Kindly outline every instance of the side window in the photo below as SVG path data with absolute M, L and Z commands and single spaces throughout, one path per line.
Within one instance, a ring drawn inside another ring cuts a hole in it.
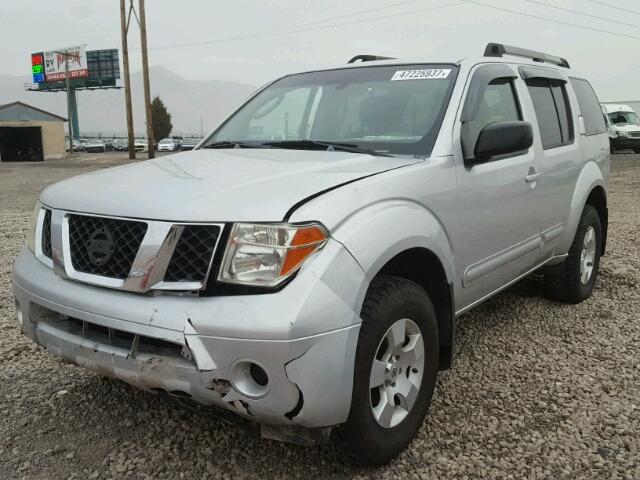
M 511 78 L 500 78 L 490 82 L 483 94 L 479 107 L 475 116 L 469 123 L 471 138 L 476 139 L 483 128 L 492 123 L 507 121 L 517 121 L 522 120 L 522 115 Z
M 578 102 L 585 125 L 585 131 L 586 135 L 592 135 L 601 134 L 606 132 L 606 127 L 603 116 L 602 110 L 597 97 L 591 86 L 587 80 L 575 78 L 571 78 L 571 83 L 577 96 Z
M 573 118 L 572 119 L 571 109 L 567 93 L 564 83 L 556 82 L 551 84 L 551 88 L 559 118 L 563 142 L 566 144 L 572 143 L 574 139 Z
M 549 149 L 573 143 L 573 124 L 566 89 L 562 83 L 548 79 L 537 78 L 526 81 L 537 117 L 543 148 Z

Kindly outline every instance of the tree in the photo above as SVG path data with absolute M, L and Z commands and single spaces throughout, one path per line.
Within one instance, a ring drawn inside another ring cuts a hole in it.
M 171 122 L 171 115 L 162 101 L 159 96 L 155 96 L 151 104 L 152 114 L 152 127 L 154 138 L 158 141 L 169 136 L 172 130 L 173 126 Z

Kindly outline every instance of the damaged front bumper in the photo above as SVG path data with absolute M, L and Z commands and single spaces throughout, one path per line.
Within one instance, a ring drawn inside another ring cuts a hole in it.
M 273 294 L 224 297 L 201 297 L 186 295 L 144 295 L 106 289 L 63 279 L 24 248 L 14 265 L 14 287 L 17 315 L 23 333 L 51 352 L 71 362 L 144 389 L 190 398 L 201 404 L 222 407 L 261 423 L 270 438 L 289 440 L 298 436 L 297 427 L 316 428 L 328 427 L 345 422 L 350 408 L 355 356 L 360 320 L 356 312 L 363 295 L 364 274 L 358 264 L 338 242 L 332 242 L 283 290 Z

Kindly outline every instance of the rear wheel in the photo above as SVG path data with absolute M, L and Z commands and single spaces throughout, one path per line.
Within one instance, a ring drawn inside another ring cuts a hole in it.
M 602 228 L 600 218 L 596 209 L 590 205 L 586 205 L 584 209 L 571 247 L 568 256 L 562 264 L 549 273 L 545 274 L 545 285 L 548 296 L 552 299 L 571 303 L 579 303 L 591 295 L 598 272 L 602 242 Z
M 355 374 L 351 410 L 346 424 L 341 427 L 341 434 L 354 458 L 359 463 L 374 466 L 385 464 L 407 447 L 418 431 L 428 410 L 435 384 L 438 368 L 438 333 L 436 316 L 430 300 L 425 291 L 416 283 L 397 277 L 382 275 L 373 280 L 366 297 L 361 314 L 363 322 L 360 331 L 356 356 Z

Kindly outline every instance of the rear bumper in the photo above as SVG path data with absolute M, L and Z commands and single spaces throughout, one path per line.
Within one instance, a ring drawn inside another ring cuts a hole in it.
M 147 390 L 162 390 L 176 395 L 187 396 L 204 405 L 216 405 L 262 423 L 278 425 L 296 425 L 310 428 L 336 425 L 345 421 L 349 413 L 359 318 L 345 301 L 336 295 L 330 279 L 323 281 L 318 272 L 307 271 L 279 293 L 269 295 L 226 297 L 149 296 L 94 287 L 61 278 L 24 249 L 14 266 L 14 291 L 22 332 L 54 354 L 68 361 Z M 268 330 L 274 326 L 261 321 L 260 314 L 273 316 L 280 315 L 278 325 L 305 323 L 305 317 L 312 315 L 320 326 L 333 323 L 336 328 L 319 333 L 306 329 L 307 334 L 288 339 L 284 331 L 271 330 L 271 338 L 262 338 L 261 326 Z M 269 378 L 266 386 L 257 385 L 247 366 L 252 363 L 261 367 Z M 334 244 L 334 254 L 344 263 L 346 253 Z M 253 335 L 236 335 L 251 324 Z M 354 260 L 352 275 L 363 277 Z M 341 318 L 341 326 L 324 318 Z

